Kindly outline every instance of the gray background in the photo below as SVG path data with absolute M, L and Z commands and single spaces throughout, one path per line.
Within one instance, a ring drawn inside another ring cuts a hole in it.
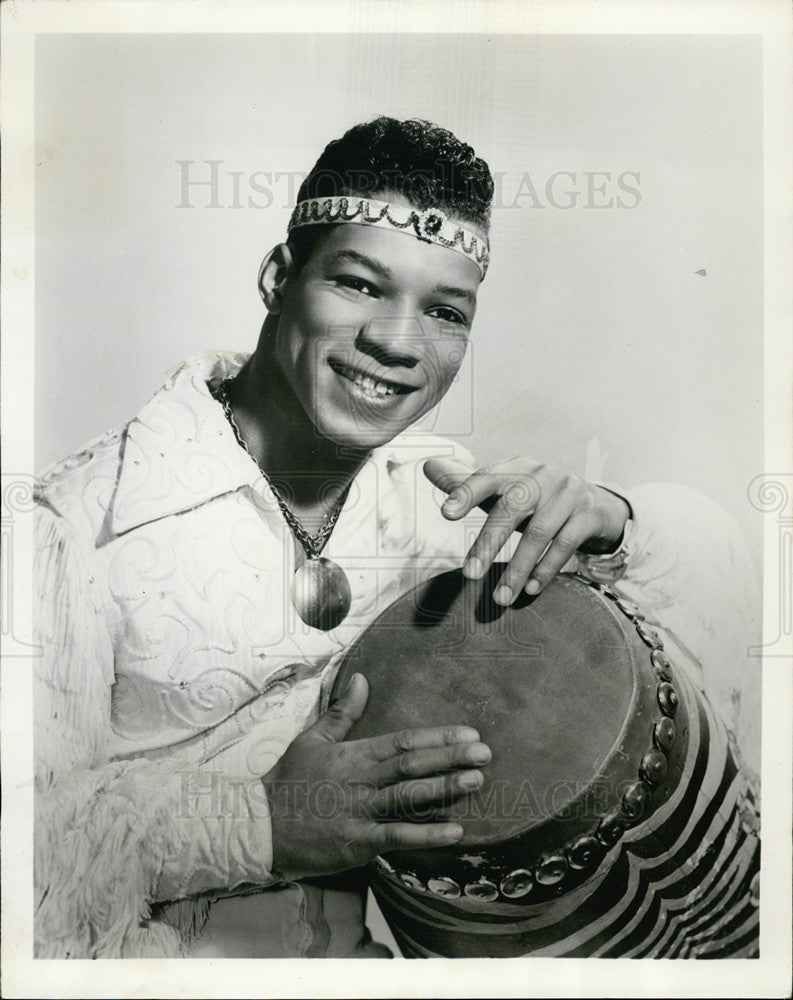
M 261 256 L 282 237 L 291 208 L 289 177 L 252 180 L 271 191 L 273 201 L 249 185 L 257 171 L 305 172 L 328 140 L 375 113 L 431 118 L 468 140 L 500 176 L 501 197 L 492 219 L 493 264 L 481 292 L 471 348 L 459 382 L 429 421 L 440 432 L 462 437 L 483 462 L 519 453 L 626 486 L 660 479 L 698 486 L 730 511 L 742 526 L 760 568 L 760 516 L 747 501 L 747 483 L 762 470 L 762 147 L 761 38 L 742 36 L 544 36 L 291 34 L 287 35 L 38 36 L 36 65 L 36 465 L 41 468 L 106 429 L 130 418 L 161 381 L 166 369 L 207 348 L 253 349 L 263 316 L 255 279 Z M 208 187 L 189 189 L 190 208 L 182 207 L 181 160 L 193 161 L 192 178 L 208 178 L 207 160 L 219 160 L 218 207 L 211 207 Z M 631 207 L 592 207 L 584 171 L 610 172 L 597 205 L 619 196 Z M 625 171 L 639 171 L 641 201 L 619 190 L 615 178 Z M 546 182 L 558 170 L 576 174 L 556 180 L 556 208 L 547 197 Z M 231 171 L 241 173 L 236 208 Z

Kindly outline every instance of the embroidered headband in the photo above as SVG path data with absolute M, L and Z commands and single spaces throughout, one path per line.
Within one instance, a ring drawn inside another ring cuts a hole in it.
M 410 206 L 396 205 L 368 198 L 349 198 L 345 196 L 330 197 L 304 200 L 297 203 L 288 224 L 288 232 L 300 227 L 319 224 L 340 223 L 355 223 L 394 229 L 412 236 L 424 242 L 433 243 L 459 252 L 475 262 L 479 268 L 483 279 L 486 273 L 489 261 L 489 245 L 488 241 L 448 219 L 440 209 L 432 208 L 421 211 Z

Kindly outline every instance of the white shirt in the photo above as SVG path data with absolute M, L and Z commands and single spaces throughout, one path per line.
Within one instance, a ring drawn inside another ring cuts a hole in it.
M 43 900 L 37 923 L 40 955 L 177 953 L 202 898 L 176 907 L 181 936 L 159 923 L 140 931 L 150 901 L 167 901 L 249 884 L 272 884 L 269 814 L 260 780 L 298 734 L 316 719 L 346 648 L 389 603 L 424 579 L 461 564 L 485 516 L 478 513 L 460 522 L 447 522 L 438 511 L 444 496 L 422 475 L 421 464 L 433 454 L 474 462 L 465 450 L 445 439 L 409 430 L 373 452 L 357 476 L 323 553 L 341 566 L 351 582 L 352 604 L 346 621 L 329 633 L 311 629 L 294 613 L 285 584 L 294 575 L 294 540 L 266 480 L 234 435 L 207 385 L 239 370 L 246 356 L 211 354 L 186 362 L 123 431 L 109 433 L 43 475 L 39 487 L 41 639 L 47 650 L 39 674 L 37 757 L 45 793 L 38 796 L 37 876 Z M 726 515 L 694 491 L 664 485 L 626 491 L 635 522 L 620 588 L 668 632 L 667 649 L 709 695 L 755 768 L 759 693 L 746 652 L 754 619 L 751 567 L 740 537 Z M 318 954 L 305 889 L 294 887 L 262 894 L 263 905 L 283 910 L 277 921 L 283 954 Z M 75 879 L 90 879 L 92 905 L 66 898 Z M 339 954 L 356 942 L 352 931 L 333 941 L 332 929 L 323 954 Z M 64 852 L 63 831 L 71 828 L 85 855 Z

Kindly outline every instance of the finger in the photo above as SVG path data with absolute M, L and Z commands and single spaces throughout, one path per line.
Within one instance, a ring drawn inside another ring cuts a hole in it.
M 526 592 L 533 595 L 541 592 L 571 558 L 580 546 L 591 535 L 591 526 L 586 518 L 579 515 L 573 515 L 559 532 L 551 545 L 534 568 L 526 588 Z
M 478 731 L 470 727 L 457 725 L 431 728 L 407 729 L 360 741 L 369 758 L 376 761 L 385 761 L 396 756 L 419 750 L 462 744 L 477 743 L 480 738 Z
M 368 839 L 373 847 L 380 853 L 401 848 L 414 849 L 447 846 L 457 843 L 462 839 L 463 829 L 460 824 L 444 822 L 438 823 L 397 823 L 372 823 Z
M 474 470 L 466 464 L 454 459 L 446 457 L 433 457 L 425 461 L 423 467 L 424 473 L 431 483 L 447 494 L 467 479 Z
M 515 498 L 528 507 L 531 503 L 532 482 L 527 474 L 498 472 L 481 470 L 474 473 L 453 489 L 441 507 L 442 514 L 449 519 L 458 519 L 466 515 L 477 506 L 487 510 L 496 510 L 498 498 L 509 491 L 515 491 Z
M 459 471 L 464 468 L 461 463 L 453 463 L 446 459 L 430 459 L 425 464 L 425 472 L 432 481 L 450 493 L 441 509 L 444 516 L 453 520 L 463 517 L 477 505 L 488 511 L 493 505 L 492 497 L 500 495 L 529 475 L 536 464 L 527 459 L 517 458 L 490 467 L 486 467 L 462 477 Z
M 493 598 L 495 602 L 504 606 L 509 605 L 525 586 L 533 570 L 545 552 L 553 543 L 561 529 L 567 524 L 573 509 L 572 503 L 568 497 L 558 495 L 540 507 L 532 517 L 494 591 Z
M 408 779 L 426 777 L 463 768 L 471 768 L 481 766 L 489 762 L 492 756 L 490 749 L 482 742 L 448 744 L 442 747 L 435 747 L 398 754 L 389 758 L 375 771 L 375 779 L 381 784 L 400 782 Z
M 345 690 L 328 708 L 317 721 L 304 733 L 304 737 L 320 739 L 330 742 L 337 742 L 343 740 L 353 723 L 359 719 L 365 707 L 368 696 L 368 683 L 363 675 L 356 673 L 351 678 Z
M 463 566 L 463 574 L 470 579 L 479 579 L 486 573 L 511 535 L 529 515 L 533 513 L 542 496 L 539 482 L 531 477 L 524 477 L 510 487 L 498 498 L 469 551 Z
M 432 806 L 438 808 L 448 806 L 464 796 L 481 788 L 484 780 L 481 771 L 471 770 L 447 775 L 402 782 L 380 790 L 372 799 L 371 806 L 377 819 L 394 818 L 410 818 Z

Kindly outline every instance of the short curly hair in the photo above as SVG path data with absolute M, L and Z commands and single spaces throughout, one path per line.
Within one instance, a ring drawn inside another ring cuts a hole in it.
M 353 126 L 341 137 L 329 143 L 301 185 L 298 200 L 346 195 L 362 196 L 388 192 L 399 194 L 420 210 L 435 207 L 456 218 L 474 223 L 488 232 L 494 188 L 493 178 L 487 163 L 476 155 L 472 147 L 460 140 L 450 131 L 428 121 L 416 119 L 402 121 L 381 115 L 371 121 Z M 326 226 L 312 226 L 292 230 L 287 241 L 298 267 L 302 267 Z

